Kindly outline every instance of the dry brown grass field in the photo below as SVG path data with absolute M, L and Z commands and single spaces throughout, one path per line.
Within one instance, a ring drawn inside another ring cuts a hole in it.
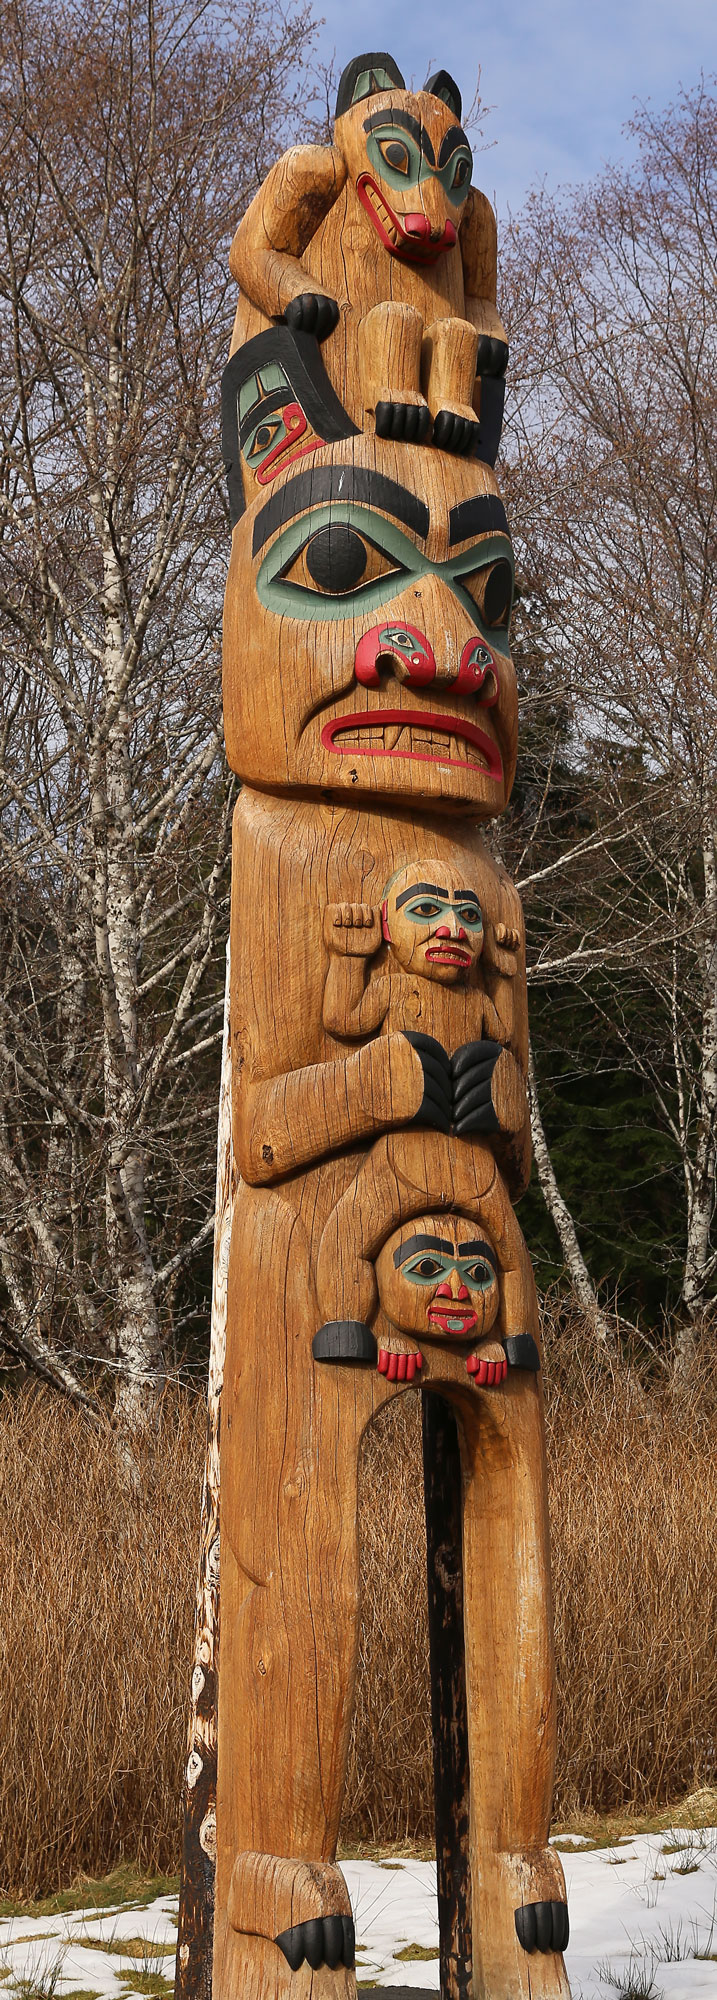
M 0 1761 L 0 1893 L 27 1897 L 53 1891 L 84 1873 L 98 1877 L 126 1857 L 149 1871 L 175 1872 L 204 1424 L 201 1402 L 185 1393 L 166 1396 L 159 1428 L 142 1449 L 140 1497 L 130 1498 L 120 1464 L 103 1436 L 50 1392 L 32 1390 L 0 1397 L 0 1686 L 3 1692 L 3 1755 Z M 579 1328 L 564 1322 L 548 1331 L 546 1368 L 560 1720 L 556 1819 L 625 1810 L 652 1811 L 714 1781 L 717 1768 L 717 1553 L 717 1367 L 704 1358 L 689 1389 L 677 1398 L 660 1382 L 644 1397 L 634 1393 L 627 1371 L 586 1361 Z M 365 1442 L 362 1485 L 364 1603 L 358 1694 L 344 1826 L 345 1841 L 418 1839 L 431 1833 L 430 1748 L 418 1396 L 412 1391 L 386 1413 Z

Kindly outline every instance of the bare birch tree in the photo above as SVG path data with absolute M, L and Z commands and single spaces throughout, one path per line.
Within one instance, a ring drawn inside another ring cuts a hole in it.
M 640 154 L 634 170 L 609 170 L 595 186 L 562 204 L 537 196 L 511 232 L 507 276 L 527 360 L 517 399 L 509 469 L 527 593 L 539 605 L 560 698 L 571 702 L 573 762 L 590 780 L 592 826 L 565 845 L 556 867 L 554 921 L 542 940 L 532 977 L 588 979 L 598 963 L 611 980 L 611 1013 L 631 1064 L 644 1076 L 675 1149 L 684 1195 L 683 1352 L 712 1292 L 717 1264 L 712 1238 L 717 1182 L 717 681 L 715 560 L 717 555 L 717 101 L 713 87 L 702 86 L 659 118 L 643 111 L 632 125 Z M 636 1032 L 641 1010 L 623 1006 L 621 997 L 640 982 L 655 1033 Z M 585 863 L 581 896 L 574 895 L 581 847 Z M 571 878 L 571 920 L 563 888 Z
M 4 945 L 0 987 L 0 1265 L 5 1291 L 1 1333 L 6 1348 L 80 1400 L 92 1392 L 86 1361 L 115 1370 L 117 1417 L 131 1427 L 145 1412 L 164 1370 L 167 1311 L 178 1282 L 212 1236 L 216 1100 L 221 1042 L 231 787 L 223 764 L 219 671 L 221 602 L 227 531 L 218 435 L 218 392 L 233 310 L 226 249 L 238 216 L 282 137 L 307 40 L 307 15 L 247 1 L 229 24 L 203 0 L 127 0 L 55 6 L 12 0 L 3 6 L 0 81 L 0 609 L 3 691 L 0 761 L 0 915 Z

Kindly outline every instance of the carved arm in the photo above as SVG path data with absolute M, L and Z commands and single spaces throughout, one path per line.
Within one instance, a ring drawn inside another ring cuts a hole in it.
M 337 148 L 309 145 L 290 149 L 274 166 L 237 227 L 230 254 L 230 269 L 245 295 L 270 318 L 281 317 L 293 300 L 297 300 L 316 290 L 299 260 L 320 224 L 334 204 L 346 180 L 347 168 Z M 335 322 L 335 310 L 329 324 L 306 327 L 320 338 Z
M 243 1073 L 237 1093 L 235 1148 L 241 1176 L 252 1185 L 268 1184 L 343 1147 L 410 1121 L 422 1110 L 426 1091 L 425 1067 L 420 1055 L 406 1035 L 397 1032 L 368 1043 L 364 1048 L 335 1062 L 317 1063 L 267 1080 L 247 1080 Z
M 388 1010 L 390 990 L 388 977 L 378 977 L 368 983 L 368 962 L 380 948 L 382 937 L 380 914 L 368 904 L 327 904 L 324 914 L 324 939 L 330 954 L 323 1001 L 323 1023 L 328 1032 L 340 1038 L 359 1039 L 376 1032 L 381 1025 Z

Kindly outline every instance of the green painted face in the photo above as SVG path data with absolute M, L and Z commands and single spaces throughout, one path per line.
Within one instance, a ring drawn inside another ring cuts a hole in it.
M 433 575 L 444 581 L 477 624 L 487 624 L 480 616 L 481 585 L 486 571 L 503 562 L 510 566 L 505 621 L 498 627 L 490 626 L 490 644 L 507 657 L 510 653 L 507 628 L 513 572 L 513 552 L 507 536 L 491 535 L 442 562 L 432 562 L 393 522 L 356 503 L 335 501 L 291 523 L 275 539 L 259 568 L 255 589 L 262 604 L 275 614 L 314 622 L 343 620 L 380 610 L 422 578 Z M 324 531 L 342 526 L 347 530 L 333 561 L 320 562 L 326 543 L 319 540 Z
M 428 1252 L 422 1251 L 401 1264 L 401 1277 L 412 1284 L 424 1286 L 434 1286 L 450 1278 L 451 1271 L 455 1271 L 461 1284 L 472 1290 L 487 1292 L 495 1282 L 495 1270 L 485 1257 L 473 1255 L 451 1255 L 448 1249 L 444 1251 L 437 1248 Z
M 368 131 L 366 146 L 368 159 L 376 175 L 396 193 L 406 192 L 433 180 L 440 182 L 445 194 L 455 206 L 465 201 L 471 184 L 472 166 L 472 153 L 463 133 L 456 127 L 456 144 L 449 144 L 448 157 L 436 159 L 430 138 L 424 127 L 408 114 L 397 114 L 396 123 L 389 112 Z

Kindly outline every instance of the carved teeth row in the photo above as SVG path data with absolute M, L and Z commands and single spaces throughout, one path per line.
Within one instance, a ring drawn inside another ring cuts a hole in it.
M 477 747 L 469 743 L 465 738 L 444 732 L 437 733 L 410 725 L 366 725 L 358 729 L 344 729 L 339 733 L 338 742 L 342 750 L 363 748 L 381 750 L 389 754 L 395 751 L 401 739 L 407 738 L 404 748 L 441 758 L 449 757 L 453 760 L 483 767 L 484 762 Z

